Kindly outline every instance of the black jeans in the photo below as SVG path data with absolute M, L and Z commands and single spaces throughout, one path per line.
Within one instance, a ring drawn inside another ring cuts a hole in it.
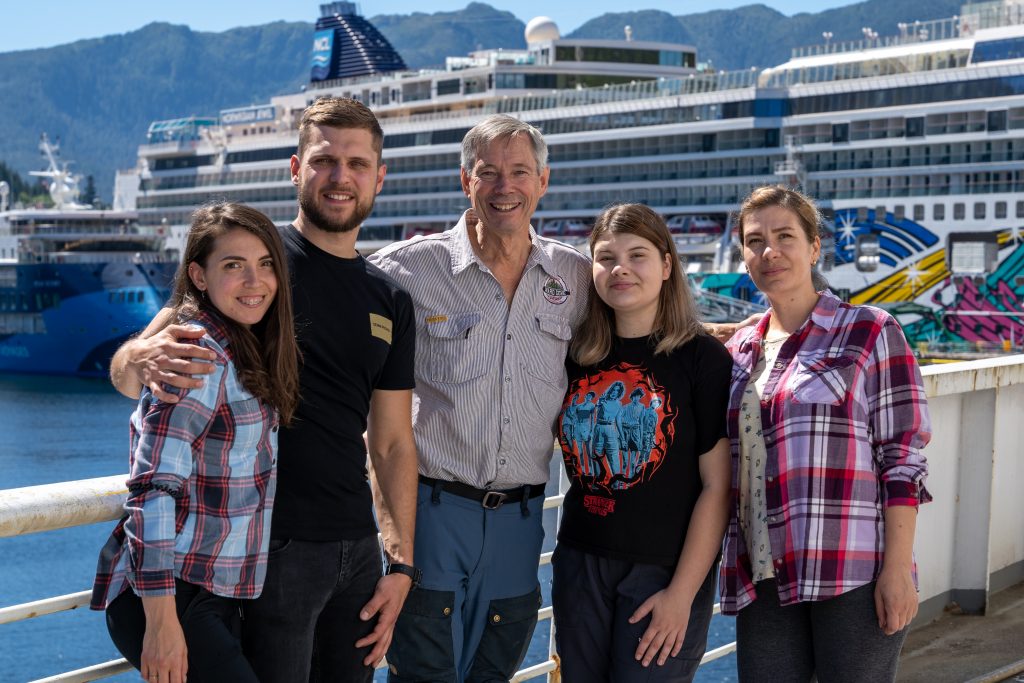
M 780 606 L 776 581 L 772 579 L 756 583 L 757 600 L 739 611 L 737 618 L 737 662 L 738 678 L 741 683 L 806 683 L 814 677 L 821 683 L 881 683 L 895 680 L 899 656 L 907 634 L 907 628 L 888 636 L 879 628 L 874 603 L 874 582 L 827 600 Z
M 261 597 L 245 603 L 243 626 L 244 649 L 262 683 L 335 682 L 355 683 L 372 681 L 373 669 L 362 664 L 371 647 L 355 648 L 355 642 L 371 633 L 377 620 L 360 620 L 359 611 L 370 599 L 382 574 L 382 558 L 376 534 L 360 540 L 327 542 L 276 539 L 271 541 L 265 585 Z
M 636 646 L 652 620 L 650 615 L 634 625 L 629 623 L 629 617 L 652 595 L 668 586 L 676 569 L 672 566 L 644 564 L 602 557 L 557 544 L 552 561 L 553 573 L 552 597 L 557 649 L 561 659 L 563 679 L 567 683 L 648 683 L 657 681 L 679 683 L 692 680 L 705 651 L 715 595 L 715 568 L 711 568 L 693 601 L 681 651 L 661 666 L 655 660 L 647 668 L 635 659 Z
M 257 683 L 258 679 L 242 651 L 239 635 L 239 600 L 217 596 L 202 588 L 178 579 L 175 583 L 175 598 L 178 617 L 182 625 L 188 651 L 189 668 L 187 675 L 189 683 L 210 683 L 233 682 Z M 135 667 L 140 670 L 142 647 L 146 624 L 142 600 L 129 588 L 114 600 L 106 609 L 106 622 L 112 640 L 119 651 Z

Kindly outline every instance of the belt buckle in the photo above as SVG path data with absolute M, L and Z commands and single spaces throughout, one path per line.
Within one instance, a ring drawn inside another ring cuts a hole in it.
M 487 491 L 481 501 L 481 504 L 484 509 L 495 510 L 501 507 L 508 497 L 508 494 L 497 491 Z

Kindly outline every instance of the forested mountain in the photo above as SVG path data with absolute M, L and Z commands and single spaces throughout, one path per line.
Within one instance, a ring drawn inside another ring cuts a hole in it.
M 313 23 L 277 22 L 216 33 L 194 31 L 185 26 L 155 22 L 135 31 L 43 49 L 0 53 L 0 156 L 0 161 L 21 173 L 41 167 L 36 146 L 41 131 L 63 137 L 65 158 L 74 160 L 73 171 L 94 176 L 100 198 L 109 202 L 115 169 L 132 167 L 150 121 L 192 115 L 215 115 L 220 109 L 264 102 L 273 95 L 296 90 L 307 82 Z M 832 31 L 834 41 L 858 39 L 863 26 L 870 26 L 883 35 L 896 33 L 896 22 L 948 17 L 960 11 L 959 0 L 869 0 L 841 8 L 787 17 L 763 5 L 677 16 L 656 9 L 607 14 L 585 23 L 566 37 L 621 38 L 625 24 L 631 25 L 634 39 L 679 41 L 697 46 L 699 61 L 711 60 L 716 69 L 731 69 L 774 65 L 788 59 L 791 47 L 820 43 L 822 31 Z M 523 23 L 512 14 L 475 1 L 460 11 L 370 17 L 413 68 L 443 64 L 444 57 L 492 47 L 523 48 Z

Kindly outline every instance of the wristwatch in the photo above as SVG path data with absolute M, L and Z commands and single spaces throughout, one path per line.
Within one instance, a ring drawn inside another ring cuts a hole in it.
M 420 583 L 422 576 L 421 570 L 411 565 L 398 563 L 387 563 L 386 575 L 395 574 L 402 574 L 409 577 L 412 582 L 412 589 L 415 589 Z

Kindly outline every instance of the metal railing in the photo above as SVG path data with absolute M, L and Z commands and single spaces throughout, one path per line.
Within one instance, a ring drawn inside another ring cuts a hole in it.
M 123 504 L 127 496 L 126 474 L 90 479 L 4 490 L 0 490 L 0 538 L 16 536 L 114 520 L 121 517 Z M 89 606 L 92 592 L 87 590 L 26 603 L 0 608 L 0 625 Z M 555 650 L 555 626 L 550 605 L 538 610 L 538 621 L 550 621 L 548 659 L 518 671 L 510 683 L 517 683 L 545 676 L 551 681 L 559 681 L 559 666 Z M 132 666 L 123 658 L 106 662 L 37 680 L 32 683 L 81 683 L 106 678 L 132 670 Z M 559 483 L 559 494 L 547 497 L 544 502 L 544 509 L 558 509 L 559 518 L 568 482 L 562 474 Z M 735 641 L 704 653 L 702 665 L 735 651 Z M 540 565 L 550 564 L 552 552 L 540 554 Z M 716 603 L 714 613 L 720 612 Z

